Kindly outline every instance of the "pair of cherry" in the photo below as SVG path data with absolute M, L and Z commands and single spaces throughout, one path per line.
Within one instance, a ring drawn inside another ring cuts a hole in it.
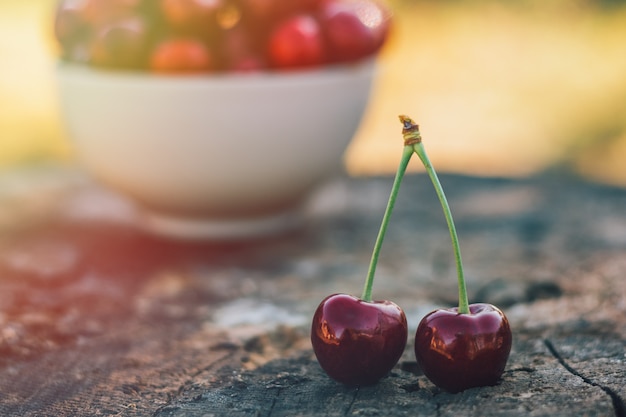
M 501 310 L 490 304 L 468 304 L 468 300 L 458 240 L 450 209 L 436 174 L 422 144 L 418 126 L 408 116 L 399 116 L 403 126 L 404 150 L 373 252 L 365 285 L 361 298 L 345 294 L 334 294 L 324 299 L 317 308 L 312 321 L 311 338 L 314 352 L 321 366 L 331 378 L 348 385 L 367 385 L 375 383 L 392 369 L 404 352 L 408 334 L 407 321 L 404 311 L 391 301 L 373 301 L 371 295 L 374 275 L 381 246 L 400 185 L 410 158 L 414 153 L 418 155 L 425 167 L 439 197 L 450 232 L 458 274 L 459 307 L 435 310 L 424 317 L 417 328 L 414 348 L 417 361 L 425 375 L 438 387 L 453 393 L 474 387 L 494 385 L 500 380 L 508 359 L 512 342 L 511 330 L 507 319 Z

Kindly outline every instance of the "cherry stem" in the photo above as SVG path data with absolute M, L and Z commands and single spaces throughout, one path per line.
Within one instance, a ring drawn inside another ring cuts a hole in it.
M 418 125 L 409 117 L 402 115 L 399 120 L 403 123 L 403 135 L 405 143 L 405 147 L 410 146 L 413 152 L 417 154 L 426 169 L 440 201 L 449 230 L 453 247 L 456 265 L 458 280 L 459 300 L 458 313 L 463 314 L 470 314 L 469 305 L 463 268 L 459 242 L 451 211 L 444 192 L 435 170 L 429 159 L 424 147 Z
M 414 152 L 411 146 L 405 146 L 393 184 L 391 192 L 374 247 L 361 299 L 368 302 L 372 302 L 372 290 L 375 273 L 381 248 L 387 229 L 388 225 L 397 197 L 400 186 L 410 159 Z

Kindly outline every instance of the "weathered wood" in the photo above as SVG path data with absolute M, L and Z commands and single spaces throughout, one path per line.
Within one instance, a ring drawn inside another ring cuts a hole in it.
M 49 169 L 24 172 L 0 182 L 0 345 L 0 415 L 15 416 L 315 416 L 447 416 L 625 416 L 626 269 L 626 191 L 551 174 L 524 180 L 513 180 L 441 176 L 458 226 L 471 301 L 493 302 L 504 309 L 514 329 L 514 347 L 501 384 L 450 395 L 436 388 L 418 370 L 410 341 L 402 359 L 390 375 L 374 387 L 348 388 L 329 380 L 314 360 L 307 335 L 310 317 L 320 299 L 334 292 L 360 293 L 373 243 L 391 184 L 391 178 L 345 179 L 319 195 L 305 228 L 269 239 L 231 243 L 171 241 L 135 230 L 127 203 L 101 190 L 76 172 Z M 443 215 L 425 175 L 409 175 L 403 184 L 382 253 L 374 289 L 374 297 L 392 299 L 406 310 L 412 333 L 423 315 L 434 308 L 456 304 L 454 262 Z
M 396 415 L 442 416 L 447 415 L 488 416 L 569 416 L 574 415 L 603 416 L 617 415 L 606 386 L 582 378 L 560 364 L 561 357 L 556 357 L 551 350 L 553 342 L 522 333 L 517 335 L 512 360 L 501 383 L 494 387 L 473 389 L 454 395 L 448 394 L 435 387 L 417 372 L 410 359 L 400 364 L 386 379 L 371 387 L 349 388 L 330 381 L 309 355 L 273 361 L 254 371 L 228 373 L 217 383 L 193 387 L 155 414 L 164 417 L 220 415 L 245 416 L 288 416 L 323 415 L 332 416 L 365 415 L 379 416 Z M 597 346 L 599 342 L 587 340 L 588 345 Z M 594 348 L 583 346 L 583 350 Z M 620 372 L 613 368 L 613 374 Z

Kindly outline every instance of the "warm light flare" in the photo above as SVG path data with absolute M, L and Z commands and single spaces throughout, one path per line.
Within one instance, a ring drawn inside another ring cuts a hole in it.
M 70 155 L 70 148 L 64 133 L 57 108 L 54 74 L 54 60 L 55 46 L 52 27 L 53 3 L 33 0 L 0 1 L 0 82 L 0 167 L 43 159 L 67 159 Z

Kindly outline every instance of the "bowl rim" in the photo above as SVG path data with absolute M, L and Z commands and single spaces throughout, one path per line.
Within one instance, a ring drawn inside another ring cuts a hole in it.
M 58 59 L 56 66 L 57 72 L 65 74 L 73 74 L 85 77 L 89 76 L 102 78 L 134 80 L 193 81 L 206 81 L 213 80 L 217 81 L 238 80 L 271 80 L 278 79 L 283 80 L 288 79 L 297 80 L 326 75 L 339 75 L 370 70 L 376 66 L 377 56 L 371 56 L 357 61 L 331 64 L 321 66 L 283 70 L 269 70 L 231 72 L 225 71 L 197 73 L 159 73 L 143 70 L 118 69 L 98 67 L 87 64 Z

